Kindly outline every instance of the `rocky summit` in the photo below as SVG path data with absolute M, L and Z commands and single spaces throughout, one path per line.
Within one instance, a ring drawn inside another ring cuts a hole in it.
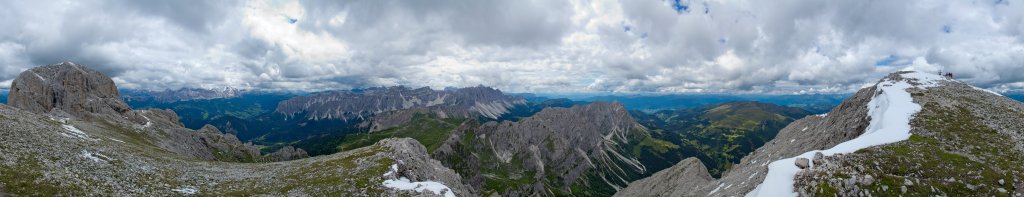
M 971 194 L 986 196 L 1021 196 L 1024 159 L 1021 149 L 1021 119 L 1024 114 L 1024 104 L 985 90 L 941 76 L 917 72 L 906 71 L 891 74 L 879 81 L 876 85 L 864 88 L 828 113 L 800 119 L 781 130 L 775 138 L 724 173 L 721 179 L 708 179 L 707 172 L 693 161 L 683 162 L 662 172 L 635 182 L 619 192 L 615 196 L 637 196 L 671 194 L 675 196 L 854 196 L 877 195 L 945 196 Z
M 82 118 L 91 118 L 95 116 L 123 116 L 131 112 L 131 108 L 121 100 L 116 86 L 110 78 L 101 73 L 71 62 L 64 62 L 59 64 L 47 65 L 31 69 L 21 73 L 12 83 L 10 92 L 8 96 L 8 105 L 24 110 L 36 113 L 48 113 L 64 117 L 71 116 Z

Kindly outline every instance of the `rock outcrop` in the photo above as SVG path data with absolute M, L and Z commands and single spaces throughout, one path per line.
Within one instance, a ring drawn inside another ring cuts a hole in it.
M 692 185 L 706 185 L 715 180 L 709 175 L 707 170 L 703 164 L 697 159 L 692 157 L 681 161 L 672 167 L 658 172 L 651 176 L 656 178 L 649 178 L 638 180 L 632 183 L 627 187 L 618 192 L 622 194 L 628 194 L 628 196 L 694 196 L 690 191 L 677 189 L 675 188 L 684 187 L 689 187 Z
M 646 129 L 635 122 L 621 103 L 595 102 L 587 105 L 579 105 L 569 108 L 548 108 L 532 116 L 516 122 L 507 121 L 478 124 L 473 121 L 462 125 L 433 153 L 434 157 L 459 172 L 467 183 L 483 193 L 492 192 L 512 196 L 547 195 L 608 195 L 645 172 L 646 168 L 636 158 L 636 152 L 641 149 L 635 145 L 648 136 Z M 509 188 L 484 188 L 487 183 L 499 183 L 503 181 L 517 181 L 520 185 L 505 185 Z M 572 191 L 572 186 L 582 191 Z
M 428 181 L 435 181 L 444 183 L 448 187 L 458 196 L 473 196 L 470 187 L 462 182 L 462 178 L 453 170 L 446 167 L 440 162 L 430 157 L 425 148 L 422 144 L 410 138 L 388 138 L 377 143 L 390 147 L 393 151 L 389 153 L 396 161 L 397 172 L 392 174 L 393 178 L 405 177 L 413 182 Z
M 71 116 L 79 118 L 92 118 L 96 116 L 114 117 L 123 116 L 131 111 L 130 107 L 121 100 L 116 86 L 110 78 L 99 72 L 71 62 L 64 62 L 59 64 L 48 65 L 34 68 L 21 73 L 12 83 L 10 92 L 8 96 L 8 105 L 24 110 L 39 113 L 47 113 L 64 116 Z

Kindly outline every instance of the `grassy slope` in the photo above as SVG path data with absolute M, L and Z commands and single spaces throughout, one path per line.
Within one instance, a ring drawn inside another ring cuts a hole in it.
M 248 119 L 271 112 L 277 107 L 277 103 L 292 96 L 286 95 L 267 94 L 265 95 L 245 95 L 241 97 L 198 100 L 181 101 L 169 103 L 163 103 L 152 101 L 136 101 L 128 100 L 128 104 L 136 109 L 156 108 L 161 109 L 171 109 L 177 113 L 187 128 L 198 129 L 215 119 L 226 116 L 235 117 L 241 119 Z
M 428 152 L 431 152 L 442 144 L 449 136 L 454 128 L 460 125 L 465 119 L 443 119 L 435 118 L 425 114 L 416 114 L 408 124 L 398 127 L 370 133 L 363 133 L 353 134 L 343 137 L 336 149 L 339 151 L 344 151 L 366 146 L 371 145 L 385 138 L 398 137 L 406 137 L 415 139 L 426 147 Z
M 698 108 L 683 109 L 671 111 L 660 111 L 653 114 L 648 114 L 641 112 L 633 112 L 634 117 L 642 124 L 654 130 L 650 134 L 659 141 L 646 142 L 643 144 L 660 144 L 657 154 L 644 155 L 641 159 L 649 168 L 661 169 L 673 165 L 677 162 L 688 157 L 697 157 L 708 167 L 711 174 L 716 177 L 736 163 L 744 156 L 774 138 L 778 131 L 791 122 L 809 114 L 809 112 L 796 108 L 786 107 L 763 103 L 745 102 L 735 102 Z M 660 151 L 668 149 L 674 151 Z

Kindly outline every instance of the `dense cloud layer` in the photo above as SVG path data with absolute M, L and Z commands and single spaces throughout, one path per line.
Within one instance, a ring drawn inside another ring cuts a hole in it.
M 148 89 L 191 87 L 225 87 L 309 91 L 399 85 L 436 87 L 485 85 L 515 92 L 776 92 L 788 93 L 849 92 L 895 70 L 952 71 L 961 79 L 982 87 L 1003 91 L 1024 89 L 1024 8 L 1024 0 L 977 1 L 653 1 L 572 0 L 476 1 L 445 0 L 425 1 L 382 0 L 372 1 L 175 1 L 78 0 L 72 1 L 1 1 L 0 10 L 0 88 L 6 88 L 20 71 L 39 65 L 73 60 L 112 75 L 122 87 Z

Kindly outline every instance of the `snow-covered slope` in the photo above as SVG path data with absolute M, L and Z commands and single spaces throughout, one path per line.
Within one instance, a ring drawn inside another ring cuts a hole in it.
M 923 89 L 936 86 L 944 81 L 950 81 L 941 76 L 918 72 L 898 74 L 902 78 L 890 78 L 884 79 L 876 84 L 875 95 L 868 104 L 869 114 L 871 120 L 867 129 L 858 137 L 825 150 L 816 150 L 805 152 L 797 156 L 775 161 L 769 164 L 767 177 L 753 190 L 745 196 L 765 196 L 772 197 L 797 195 L 793 187 L 794 177 L 801 169 L 795 163 L 798 158 L 803 158 L 809 160 L 813 159 L 817 153 L 828 156 L 851 153 L 864 148 L 891 143 L 908 139 L 910 135 L 910 121 L 914 114 L 921 110 L 921 106 L 913 101 L 911 94 L 907 92 L 907 88 L 919 88 Z M 813 162 L 808 162 L 809 167 L 813 167 Z

